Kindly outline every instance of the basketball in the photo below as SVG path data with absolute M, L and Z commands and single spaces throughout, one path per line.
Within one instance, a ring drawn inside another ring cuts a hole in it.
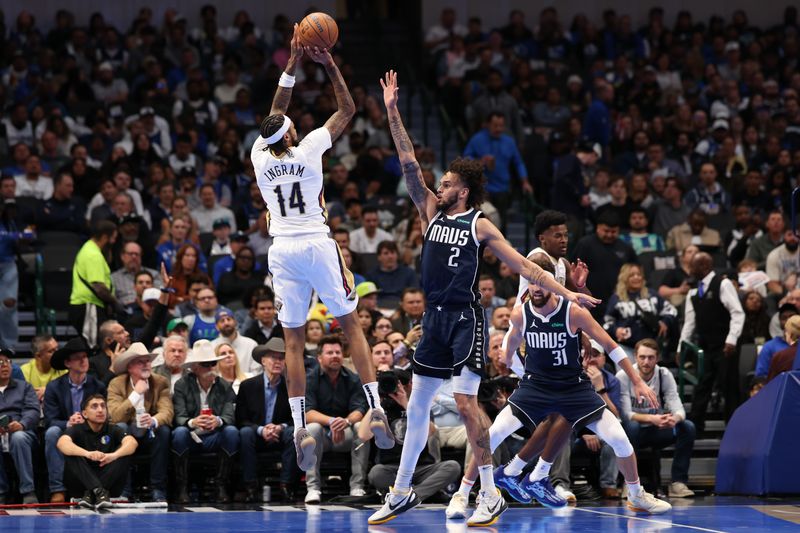
M 299 24 L 298 29 L 300 33 L 300 40 L 304 46 L 323 48 L 330 50 L 337 42 L 339 33 L 336 21 L 330 16 L 325 13 L 319 12 L 308 14 Z

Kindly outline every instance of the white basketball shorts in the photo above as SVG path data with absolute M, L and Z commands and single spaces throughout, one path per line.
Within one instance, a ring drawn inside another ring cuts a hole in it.
M 358 302 L 353 275 L 347 268 L 336 241 L 326 235 L 303 235 L 295 237 L 276 237 L 268 252 L 268 262 L 269 270 L 272 275 L 279 320 L 284 327 L 293 328 L 303 326 L 306 322 L 312 291 L 316 290 L 320 298 L 331 314 L 336 317 L 347 315 L 356 309 Z

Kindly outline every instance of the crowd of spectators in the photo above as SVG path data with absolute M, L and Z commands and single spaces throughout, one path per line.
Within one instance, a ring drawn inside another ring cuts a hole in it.
M 199 452 L 216 454 L 215 501 L 228 502 L 236 464 L 241 464 L 245 500 L 259 499 L 258 461 L 270 450 L 281 457 L 280 494 L 291 501 L 299 487 L 284 377 L 284 346 L 266 262 L 271 240 L 249 153 L 289 54 L 290 20 L 278 14 L 269 28 L 260 26 L 241 10 L 227 28 L 208 4 L 196 29 L 172 8 L 157 22 L 145 7 L 126 29 L 114 27 L 96 12 L 86 24 L 60 9 L 51 25 L 22 10 L 2 26 L 0 268 L 0 410 L 11 422 L 0 430 L 19 474 L 18 490 L 27 504 L 36 500 L 31 452 L 40 440 L 50 481 L 38 494 L 56 503 L 71 495 L 101 507 L 111 497 L 135 495 L 127 466 L 132 455 L 149 454 L 151 499 L 189 502 L 189 459 Z M 430 84 L 455 124 L 467 132 L 463 155 L 483 161 L 487 178 L 486 214 L 506 227 L 520 192 L 562 213 L 570 235 L 568 256 L 589 266 L 588 289 L 605 302 L 595 316 L 634 359 L 643 378 L 669 396 L 667 412 L 646 413 L 621 389 L 609 400 L 637 446 L 678 445 L 670 495 L 685 495 L 693 435 L 701 433 L 717 377 L 725 415 L 779 371 L 799 367 L 788 351 L 796 349 L 800 300 L 798 239 L 788 222 L 789 194 L 800 172 L 800 84 L 797 10 L 787 7 L 783 21 L 770 28 L 754 28 L 743 11 L 701 22 L 682 10 L 671 29 L 660 8 L 651 9 L 646 25 L 635 30 L 630 16 L 606 10 L 599 25 L 577 14 L 568 28 L 550 6 L 531 24 L 531 13 L 511 12 L 507 26 L 486 31 L 480 21 L 446 8 L 424 39 Z M 408 200 L 381 103 L 371 87 L 350 84 L 358 115 L 323 160 L 329 225 L 358 286 L 360 322 L 370 341 L 385 407 L 396 435 L 403 435 L 411 355 L 421 336 L 425 298 L 418 286 L 423 229 Z M 369 430 L 358 424 L 367 410 L 335 319 L 315 300 L 305 329 L 309 430 L 317 437 L 318 466 L 306 476 L 306 502 L 321 501 L 321 460 L 330 450 L 351 453 L 350 495 L 361 498 L 372 485 L 384 491 L 399 457 L 395 448 L 370 459 Z M 17 252 L 37 235 L 66 230 L 87 239 L 74 260 L 72 295 L 64 307 L 78 336 L 60 349 L 49 335 L 34 338 L 32 359 L 19 370 L 11 361 L 18 336 Z M 478 283 L 490 333 L 488 378 L 480 398 L 489 416 L 501 409 L 515 376 L 498 355 L 519 279 L 488 251 Z M 429 450 L 415 474 L 420 496 L 433 496 L 458 478 L 458 466 L 441 459 L 441 447 L 467 448 L 462 424 L 445 387 L 433 409 Z M 316 64 L 307 60 L 299 70 L 289 113 L 301 138 L 336 110 L 331 87 Z M 706 350 L 706 372 L 687 418 L 671 377 L 679 341 L 693 341 Z M 597 437 L 579 435 L 574 449 L 599 455 L 603 494 L 613 495 L 618 484 Z M 602 354 L 585 353 L 587 373 L 603 395 L 613 387 Z M 737 361 L 743 344 L 761 347 L 752 384 L 741 387 Z M 416 147 L 426 182 L 434 188 L 443 171 L 429 147 Z M 350 83 L 354 73 L 339 52 L 333 55 Z M 1 470 L 0 498 L 10 497 L 5 471 Z M 171 463 L 176 486 L 166 484 Z

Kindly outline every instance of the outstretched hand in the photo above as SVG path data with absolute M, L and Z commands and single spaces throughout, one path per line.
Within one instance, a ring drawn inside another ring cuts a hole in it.
M 601 303 L 601 300 L 586 294 L 573 292 L 571 296 L 567 299 L 574 303 L 588 309 L 593 308 Z
M 391 70 L 385 74 L 385 78 L 380 80 L 381 87 L 383 88 L 384 99 L 385 105 L 387 109 L 393 109 L 397 107 L 398 97 L 397 72 Z
M 321 64 L 325 66 L 332 65 L 333 63 L 333 59 L 329 51 L 325 48 L 311 47 L 304 47 L 306 53 L 313 61 Z
M 295 22 L 294 27 L 293 35 L 290 42 L 290 58 L 296 61 L 300 60 L 303 55 L 304 48 L 300 40 L 300 35 L 298 29 L 298 24 Z

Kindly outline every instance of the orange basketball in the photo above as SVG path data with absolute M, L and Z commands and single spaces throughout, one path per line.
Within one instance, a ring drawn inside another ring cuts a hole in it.
M 337 42 L 339 33 L 337 24 L 333 18 L 325 13 L 319 12 L 308 14 L 299 24 L 298 29 L 301 41 L 304 46 L 323 48 L 330 50 Z

